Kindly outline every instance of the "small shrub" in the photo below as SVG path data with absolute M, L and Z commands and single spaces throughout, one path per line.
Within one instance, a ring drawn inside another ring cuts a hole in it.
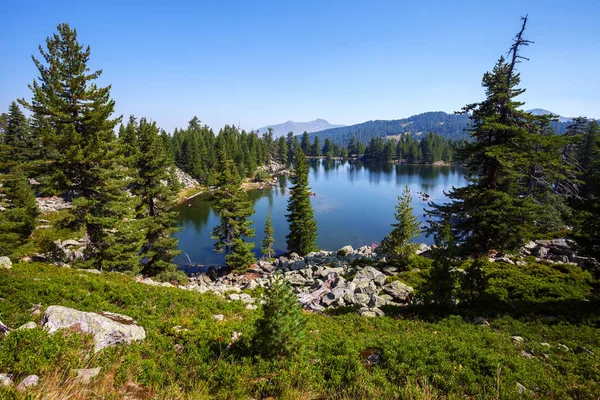
M 270 285 L 266 291 L 265 302 L 263 306 L 263 315 L 256 322 L 255 348 L 259 349 L 266 356 L 289 356 L 295 353 L 300 349 L 303 340 L 306 322 L 299 303 L 288 282 L 279 274 L 275 274 L 271 279 Z

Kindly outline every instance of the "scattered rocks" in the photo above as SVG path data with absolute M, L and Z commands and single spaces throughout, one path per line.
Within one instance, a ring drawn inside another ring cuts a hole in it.
M 51 196 L 53 197 L 48 197 L 36 198 L 37 205 L 41 213 L 46 213 L 59 211 L 59 210 L 72 208 L 72 204 L 66 200 L 60 197 L 56 196 Z
M 564 238 L 558 238 L 560 239 L 531 241 L 522 247 L 520 251 L 520 256 L 535 256 L 537 261 L 554 262 L 575 264 L 583 268 L 591 270 L 600 270 L 600 263 L 592 257 L 582 257 L 577 254 L 577 245 L 573 240 Z M 494 261 L 498 261 L 496 258 Z
M 2 256 L 1 258 L 0 256 L 0 269 L 10 269 L 12 268 L 12 264 L 11 260 L 7 257 L 6 256 Z
M 174 171 L 177 179 L 180 184 L 185 188 L 193 188 L 199 186 L 199 182 L 195 179 L 180 169 L 176 167 L 174 167 Z
M 388 276 L 398 274 L 397 268 L 383 265 L 385 273 L 371 266 L 356 266 L 351 262 L 358 259 L 375 262 L 385 260 L 374 251 L 374 247 L 366 246 L 355 249 L 351 246 L 345 246 L 337 252 L 326 251 L 312 252 L 303 257 L 295 253 L 269 261 L 262 260 L 250 266 L 244 274 L 233 274 L 214 268 L 207 271 L 190 275 L 188 284 L 179 288 L 203 293 L 210 292 L 226 297 L 231 301 L 240 301 L 246 304 L 246 308 L 250 310 L 256 309 L 252 296 L 241 291 L 267 287 L 270 273 L 282 273 L 290 284 L 305 309 L 317 312 L 321 312 L 328 308 L 351 306 L 358 306 L 368 315 L 383 316 L 380 306 L 401 306 L 409 304 L 412 300 L 413 288 L 399 281 L 386 282 Z M 144 284 L 158 286 L 164 285 L 149 278 L 138 277 L 137 281 Z
M 213 315 L 212 318 L 218 321 L 223 321 L 224 319 L 224 315 L 222 314 L 216 314 L 218 315 Z
M 61 306 L 49 306 L 44 315 L 43 326 L 50 334 L 60 329 L 69 329 L 86 333 L 93 334 L 95 345 L 95 351 L 97 352 L 107 347 L 122 343 L 128 343 L 145 339 L 145 330 L 130 317 L 123 315 L 105 312 L 100 313 L 84 312 Z
M 82 369 L 78 369 L 77 372 L 77 376 L 74 380 L 78 383 L 88 384 L 91 380 L 92 378 L 96 376 L 100 373 L 101 369 L 100 367 L 95 367 L 97 368 Z
M 38 385 L 39 383 L 39 377 L 36 375 L 29 375 L 21 381 L 21 383 L 17 386 L 16 390 L 19 392 L 24 393 L 26 392 L 28 387 L 33 387 Z
M 518 382 L 516 383 L 517 389 L 517 390 L 519 393 L 519 394 L 523 395 L 527 393 L 527 390 L 525 386 Z

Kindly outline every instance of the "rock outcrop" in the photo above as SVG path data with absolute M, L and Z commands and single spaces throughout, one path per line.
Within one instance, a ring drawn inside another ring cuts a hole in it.
M 74 309 L 61 306 L 50 306 L 45 312 L 42 325 L 50 334 L 60 329 L 69 329 L 86 333 L 92 334 L 94 338 L 95 350 L 97 352 L 107 347 L 116 345 L 122 343 L 128 343 L 145 339 L 145 330 L 131 318 L 123 315 L 105 312 L 100 313 L 86 312 L 82 312 Z
M 199 186 L 199 182 L 195 179 L 180 169 L 176 167 L 174 167 L 175 174 L 178 181 L 184 188 L 194 188 L 198 186 Z
M 55 212 L 64 209 L 72 208 L 72 203 L 60 197 L 56 196 L 46 197 L 36 198 L 37 205 L 41 213 Z

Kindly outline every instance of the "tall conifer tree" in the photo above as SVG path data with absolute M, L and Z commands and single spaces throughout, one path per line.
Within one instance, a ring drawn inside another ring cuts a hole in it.
M 254 229 L 250 228 L 252 222 L 248 219 L 254 212 L 251 201 L 241 186 L 241 180 L 233 163 L 222 150 L 220 154 L 220 171 L 217 181 L 218 188 L 214 194 L 214 208 L 221 222 L 213 228 L 211 237 L 217 240 L 214 247 L 216 252 L 220 253 L 224 252 L 227 265 L 232 268 L 244 268 L 256 261 L 255 257 L 251 251 L 254 246 L 253 242 L 248 244 L 243 238 L 254 238 Z
M 316 241 L 317 237 L 317 224 L 315 220 L 310 198 L 311 193 L 308 184 L 308 177 L 310 168 L 307 162 L 306 157 L 300 148 L 295 151 L 294 162 L 294 169 L 290 179 L 293 185 L 290 189 L 290 197 L 288 201 L 287 210 L 290 213 L 286 215 L 289 226 L 289 232 L 286 238 L 288 251 L 297 253 L 303 256 L 318 249 Z
M 175 227 L 177 213 L 173 208 L 177 194 L 173 189 L 169 182 L 172 178 L 169 172 L 169 165 L 162 138 L 159 134 L 159 130 L 155 123 L 149 123 L 145 119 L 141 119 L 137 128 L 136 141 L 139 151 L 136 156 L 134 165 L 137 172 L 137 178 L 132 191 L 136 195 L 142 200 L 137 209 L 137 217 L 142 220 L 146 232 L 145 243 L 142 248 L 143 263 L 144 267 L 143 272 L 150 275 L 157 275 L 172 276 L 176 270 L 176 266 L 173 262 L 173 257 L 178 254 L 177 247 L 178 239 L 171 236 L 177 231 Z
M 270 213 L 268 213 L 266 219 L 264 231 L 264 238 L 262 242 L 261 252 L 269 258 L 271 258 L 274 253 L 273 247 L 274 241 L 274 236 L 273 238 L 274 230 L 272 224 Z
M 109 119 L 114 112 L 114 102 L 110 97 L 110 87 L 99 87 L 94 83 L 100 76 L 102 71 L 89 72 L 90 47 L 85 48 L 77 41 L 77 32 L 66 24 L 59 24 L 57 33 L 46 39 L 46 50 L 40 46 L 41 61 L 32 57 L 40 76 L 40 81 L 36 80 L 29 86 L 33 95 L 32 102 L 20 101 L 41 121 L 47 123 L 46 128 L 51 127 L 52 140 L 57 152 L 51 168 L 53 172 L 52 182 L 56 190 L 74 196 L 73 207 L 70 211 L 70 216 L 64 222 L 74 226 L 85 226 L 87 245 L 85 252 L 87 264 L 92 267 L 125 270 L 135 268 L 138 263 L 137 254 L 140 236 L 137 228 L 128 223 L 133 213 L 133 199 L 126 194 L 123 164 L 114 130 L 120 118 Z
M 536 116 L 522 110 L 523 103 L 514 99 L 525 91 L 519 88 L 520 76 L 516 71 L 516 65 L 524 58 L 519 54 L 523 46 L 528 46 L 531 42 L 522 38 L 528 18 L 523 18 L 522 28 L 515 38 L 507 59 L 501 56 L 492 71 L 484 74 L 483 81 L 487 98 L 482 102 L 468 105 L 463 108 L 463 113 L 471 113 L 472 126 L 469 131 L 473 140 L 461 149 L 459 157 L 466 161 L 468 185 L 461 188 L 454 188 L 449 194 L 452 203 L 442 205 L 432 204 L 428 213 L 430 225 L 429 234 L 441 229 L 441 222 L 449 219 L 452 223 L 452 232 L 455 241 L 465 251 L 476 254 L 485 254 L 489 249 L 505 250 L 517 248 L 530 238 L 542 221 L 546 220 L 549 209 L 547 201 L 549 195 L 569 195 L 569 186 L 561 183 L 568 181 L 570 168 L 561 162 L 560 156 L 568 138 L 558 136 L 550 128 L 550 115 Z

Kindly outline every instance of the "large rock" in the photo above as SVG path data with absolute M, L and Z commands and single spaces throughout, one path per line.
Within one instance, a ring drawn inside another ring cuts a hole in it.
M 402 302 L 407 302 L 410 298 L 410 296 L 414 289 L 411 287 L 399 281 L 393 281 L 393 282 L 386 284 L 383 288 L 384 293 L 390 295 L 394 300 Z
M 368 285 L 372 281 L 381 286 L 385 283 L 386 279 L 386 275 L 374 268 L 370 266 L 366 266 L 358 271 L 355 276 L 353 280 L 357 287 L 363 287 Z
M 95 351 L 97 352 L 107 347 L 122 343 L 128 343 L 145 339 L 145 330 L 131 318 L 123 315 L 105 312 L 101 313 L 83 312 L 73 309 L 61 306 L 49 306 L 45 313 L 43 321 L 43 326 L 50 334 L 60 329 L 71 329 L 93 335 L 95 344 Z
M 7 269 L 11 269 L 12 267 L 12 263 L 10 259 L 8 257 L 4 256 L 2 257 L 0 257 L 0 268 Z

